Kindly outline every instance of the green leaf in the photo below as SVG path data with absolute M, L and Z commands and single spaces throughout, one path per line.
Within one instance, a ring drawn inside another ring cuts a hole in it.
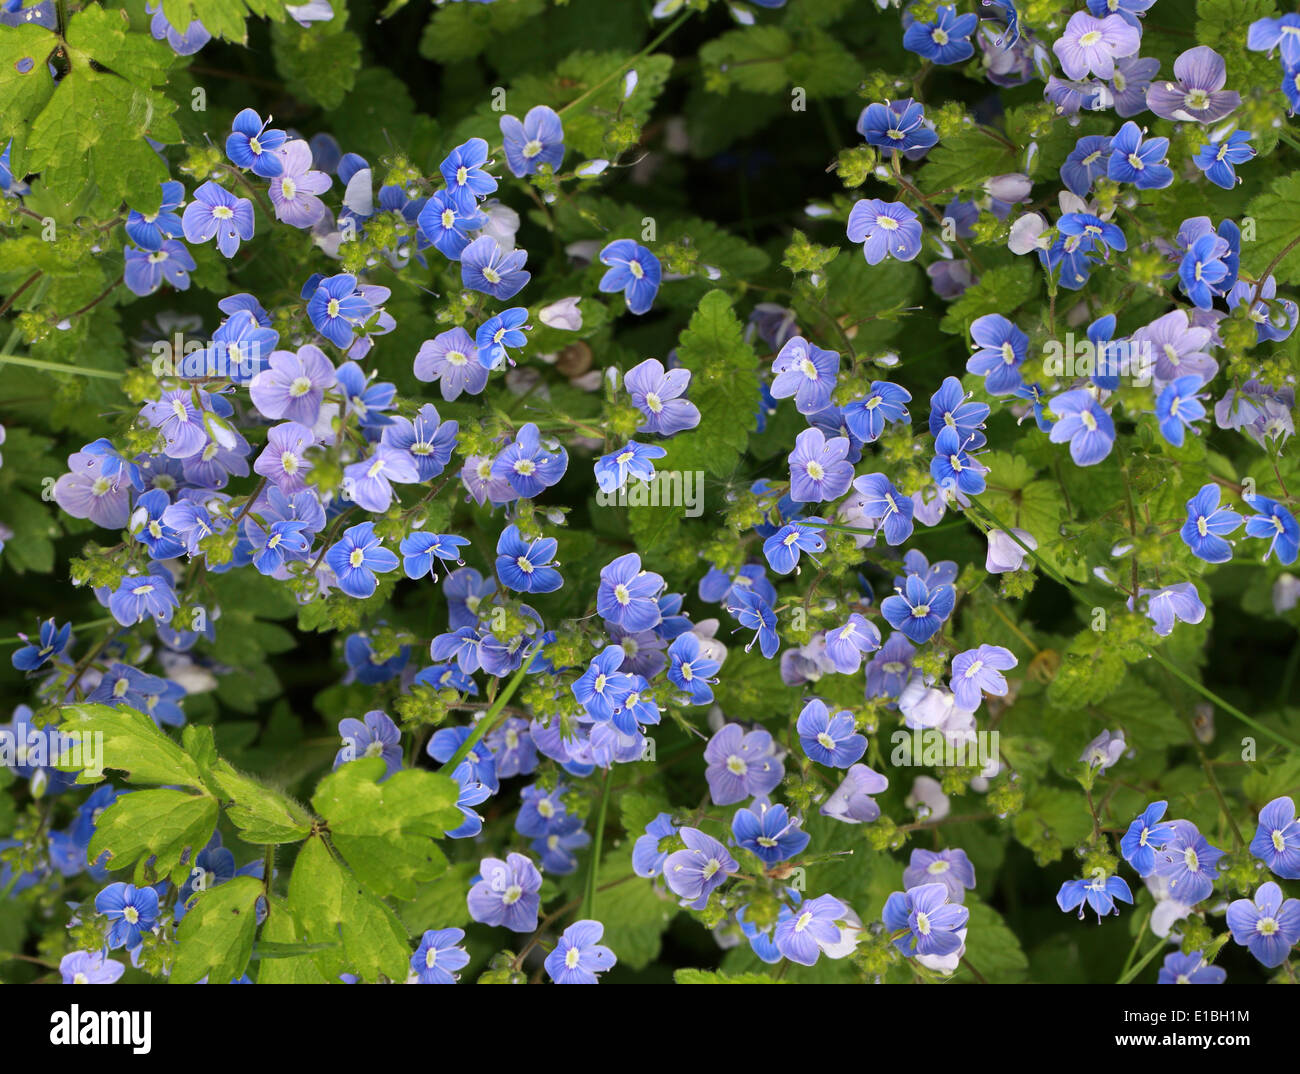
M 365 887 L 345 864 L 334 857 L 320 837 L 308 839 L 297 858 L 289 882 L 288 905 L 302 929 L 302 938 L 313 943 L 341 942 L 341 948 L 318 951 L 313 957 L 317 967 L 327 980 L 334 981 L 344 972 L 353 972 L 369 983 L 377 983 L 381 977 L 404 982 L 409 966 L 410 950 L 407 932 L 393 911 Z
M 272 49 L 277 67 L 291 91 L 326 109 L 337 108 L 353 88 L 361 61 L 361 41 L 347 27 L 348 11 L 339 0 L 333 0 L 334 14 L 331 20 L 304 28 L 291 21 L 276 25 L 272 31 Z
M 679 969 L 674 972 L 674 982 L 678 984 L 700 985 L 719 984 L 777 984 L 782 983 L 769 976 L 758 973 L 748 973 L 731 975 L 719 972 L 696 969 Z
M 255 905 L 263 890 L 262 882 L 252 877 L 236 877 L 226 882 L 196 894 L 176 933 L 177 951 L 170 977 L 171 984 L 191 984 L 207 976 L 209 983 L 226 984 L 240 977 L 248 964 L 257 927 Z
M 54 83 L 46 61 L 57 43 L 55 36 L 45 28 L 30 24 L 23 24 L 6 28 L 0 39 L 0 93 L 6 105 L 0 111 L 0 140 L 12 140 L 11 163 L 14 175 L 21 176 L 31 169 L 27 166 L 25 148 L 33 119 L 45 108 L 54 90 Z
M 1290 174 L 1275 179 L 1267 192 L 1251 199 L 1246 214 L 1254 219 L 1257 238 L 1254 243 L 1243 243 L 1242 266 L 1258 277 L 1280 257 L 1272 272 L 1280 284 L 1293 283 L 1300 275 L 1300 175 Z M 1286 253 L 1282 253 L 1293 243 L 1297 244 Z
M 257 984 L 330 984 L 318 967 L 313 953 L 286 957 L 264 958 L 258 960 Z M 263 945 L 303 945 L 305 935 L 286 902 L 272 897 L 269 901 L 269 914 L 262 928 L 258 942 L 258 954 L 262 954 Z
M 91 5 L 71 17 L 67 34 L 68 72 L 51 92 L 22 90 L 24 104 L 38 104 L 39 110 L 23 115 L 30 131 L 21 160 L 13 160 L 14 172 L 40 171 L 43 187 L 68 204 L 93 185 L 95 207 L 108 212 L 124 202 L 144 213 L 156 211 L 161 201 L 160 184 L 169 177 L 167 165 L 144 139 L 173 144 L 181 135 L 172 116 L 177 104 L 159 91 L 175 58 L 169 47 L 146 34 L 130 32 L 124 11 Z M 47 33 L 46 51 L 54 39 Z M 38 40 L 26 38 L 32 48 Z
M 280 844 L 299 841 L 310 835 L 313 819 L 304 808 L 284 794 L 238 771 L 226 761 L 218 760 L 207 772 L 217 789 L 227 816 L 240 831 L 240 837 L 246 842 L 254 844 Z
M 1011 931 L 998 913 L 969 894 L 966 903 L 971 913 L 968 922 L 966 959 L 989 983 L 1015 983 L 1023 980 L 1028 969 L 1028 960 L 1016 935 Z M 964 967 L 956 975 L 973 979 L 969 970 Z
M 700 64 L 723 87 L 758 93 L 780 93 L 791 84 L 785 65 L 795 52 L 795 44 L 790 34 L 776 25 L 763 24 L 730 31 L 708 42 L 699 51 Z M 705 81 L 712 88 L 715 83 Z
M 387 768 L 381 758 L 364 758 L 345 764 L 322 780 L 313 799 L 313 807 L 328 820 L 331 839 L 359 879 L 380 895 L 393 895 L 401 899 L 414 899 L 421 885 L 435 880 L 446 869 L 447 860 L 434 842 L 464 819 L 455 804 L 459 795 L 457 785 L 446 776 L 418 769 L 404 770 L 379 783 Z
M 63 707 L 60 728 L 63 732 L 83 736 L 83 741 L 100 742 L 102 750 L 101 767 L 122 771 L 127 782 L 160 785 L 179 785 L 199 790 L 205 788 L 199 765 L 146 714 L 124 707 L 113 708 L 100 704 L 79 704 Z M 78 775 L 77 784 L 94 784 L 104 779 L 103 773 L 83 772 Z M 79 771 L 75 767 L 67 766 L 64 771 Z
M 1009 316 L 1019 307 L 1037 296 L 1039 287 L 1039 275 L 1035 268 L 1036 263 L 1022 258 L 1009 265 L 992 268 L 981 274 L 979 280 L 950 305 L 940 324 L 941 331 L 965 337 L 969 332 L 970 324 L 979 317 L 991 313 L 1000 313 Z
M 190 26 L 191 22 L 197 20 L 214 36 L 242 44 L 246 42 L 246 20 L 249 14 L 281 21 L 285 18 L 285 3 L 281 0 L 162 0 L 163 12 L 167 20 L 172 26 L 182 30 Z
M 980 188 L 988 177 L 1019 170 L 1016 152 L 1004 142 L 983 129 L 971 129 L 945 137 L 931 150 L 920 173 L 920 187 L 925 193 L 959 192 Z
M 151 878 L 168 878 L 179 886 L 189 874 L 192 855 L 202 849 L 211 837 L 218 818 L 218 807 L 214 798 L 168 789 L 152 789 L 123 794 L 101 814 L 88 850 L 88 860 L 96 862 L 105 851 L 111 856 L 107 866 L 115 871 L 135 864 L 134 882 L 139 884 L 156 882 Z
M 678 912 L 678 906 L 675 898 L 660 893 L 654 884 L 639 877 L 625 879 L 633 875 L 631 860 L 632 840 L 602 859 L 597 877 L 597 889 L 621 880 L 618 886 L 597 894 L 597 915 L 605 927 L 603 941 L 617 956 L 619 965 L 628 969 L 640 970 L 651 964 L 659 955 L 662 935 Z
M 495 33 L 515 28 L 544 11 L 544 0 L 499 0 L 491 5 L 471 3 L 452 4 L 437 10 L 427 24 L 419 46 L 421 55 L 440 64 L 451 64 L 475 57 L 491 44 Z

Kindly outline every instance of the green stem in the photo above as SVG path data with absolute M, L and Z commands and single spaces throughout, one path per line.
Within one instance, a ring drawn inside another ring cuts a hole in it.
M 526 649 L 520 666 L 485 714 L 474 727 L 464 742 L 443 767 L 451 774 L 483 736 L 494 727 L 506 704 L 513 695 L 522 681 L 536 653 Z
M 104 379 L 121 380 L 122 373 L 118 372 L 86 368 L 4 353 L 0 355 L 0 365 L 7 364 L 23 366 L 47 371 L 79 376 Z
M 1166 948 L 1163 940 L 1159 940 L 1133 968 L 1119 978 L 1118 984 L 1130 984 L 1137 976 L 1152 960 L 1158 954 Z
M 1120 983 L 1122 983 L 1125 976 L 1129 971 L 1133 961 L 1150 921 L 1153 911 L 1149 909 L 1142 921 L 1140 928 L 1129 951 L 1122 968 L 1120 976 Z
M 581 919 L 590 919 L 594 917 L 597 882 L 608 803 L 610 798 L 610 783 L 613 769 L 612 765 L 606 769 L 602 784 L 600 801 L 592 847 L 592 855 L 589 863 L 586 889 L 581 912 Z

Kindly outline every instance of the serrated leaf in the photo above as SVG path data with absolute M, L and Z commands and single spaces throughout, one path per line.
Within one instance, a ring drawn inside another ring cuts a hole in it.
M 419 885 L 433 881 L 446 869 L 447 859 L 434 842 L 464 819 L 455 804 L 459 795 L 455 782 L 443 775 L 416 769 L 404 770 L 379 783 L 387 768 L 380 758 L 364 758 L 345 764 L 322 780 L 313 799 L 313 807 L 328 820 L 331 840 L 359 878 L 376 893 L 410 900 L 418 893 Z
M 204 786 L 200 766 L 146 714 L 126 707 L 111 707 L 100 704 L 79 704 L 62 708 L 60 729 L 65 733 L 89 736 L 102 743 L 102 766 L 123 772 L 126 780 L 133 783 L 179 785 L 201 790 Z M 91 784 L 103 781 L 102 771 L 97 774 L 83 771 L 76 780 L 80 784 Z M 79 771 L 75 767 L 67 766 L 65 771 Z
M 759 973 L 727 974 L 721 972 L 696 969 L 679 969 L 674 972 L 674 982 L 678 984 L 703 985 L 716 984 L 778 984 L 783 983 Z
M 206 845 L 216 826 L 218 811 L 216 800 L 206 795 L 194 795 L 171 789 L 150 789 L 122 795 L 100 815 L 88 852 L 88 860 L 97 861 L 106 851 L 110 856 L 108 867 L 116 871 L 134 864 L 134 882 L 139 885 L 167 878 L 179 885 L 186 878 L 194 855 Z
M 409 966 L 409 938 L 398 917 L 341 862 L 334 857 L 321 838 L 313 837 L 303 846 L 294 865 L 289 884 L 288 903 L 308 942 L 341 943 L 341 947 L 315 952 L 313 959 L 324 978 L 335 982 L 341 973 L 352 972 L 371 984 L 383 977 L 399 982 L 405 980 Z
M 262 882 L 252 877 L 237 877 L 196 894 L 176 933 L 177 949 L 169 981 L 175 984 L 193 984 L 205 977 L 213 984 L 226 984 L 242 976 L 248 964 L 257 927 L 256 902 L 263 892 Z

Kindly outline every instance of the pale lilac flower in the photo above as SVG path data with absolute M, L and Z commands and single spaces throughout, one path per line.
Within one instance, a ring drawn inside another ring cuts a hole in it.
M 324 392 L 336 383 L 335 369 L 325 354 L 316 345 L 306 344 L 295 352 L 276 350 L 270 355 L 268 368 L 258 373 L 249 384 L 250 398 L 261 414 L 270 419 L 285 419 L 313 426 L 319 415 Z
M 1240 94 L 1222 89 L 1226 81 L 1226 65 L 1222 56 L 1207 46 L 1201 45 L 1183 52 L 1174 62 L 1174 81 L 1160 80 L 1153 82 L 1147 92 L 1147 106 L 1155 113 L 1165 119 L 1187 122 L 1212 123 L 1224 118 L 1240 105 Z
M 309 228 L 328 211 L 318 195 L 328 190 L 332 181 L 328 174 L 312 169 L 312 156 L 309 144 L 305 140 L 297 139 L 288 142 L 277 151 L 283 171 L 269 182 L 269 194 L 278 219 L 294 227 L 302 229 Z
M 1118 15 L 1109 15 L 1099 19 L 1081 10 L 1072 15 L 1063 34 L 1052 46 L 1067 77 L 1076 80 L 1082 79 L 1091 74 L 1103 79 L 1112 78 L 1116 60 L 1137 54 L 1141 42 L 1141 32 Z

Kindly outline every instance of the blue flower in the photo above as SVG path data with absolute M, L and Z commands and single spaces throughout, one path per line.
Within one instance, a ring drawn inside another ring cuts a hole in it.
M 153 567 L 154 573 L 126 576 L 108 601 L 108 607 L 117 622 L 124 626 L 130 626 L 150 618 L 169 623 L 172 613 L 179 605 L 171 574 L 161 567 Z
M 1086 197 L 1096 179 L 1106 174 L 1111 150 L 1111 138 L 1107 136 L 1091 135 L 1081 137 L 1060 168 L 1060 178 L 1067 189 L 1080 197 Z
M 406 576 L 413 579 L 422 577 L 433 572 L 435 560 L 444 563 L 452 563 L 464 567 L 464 562 L 457 549 L 470 543 L 468 539 L 453 535 L 414 532 L 401 540 L 399 550 L 403 557 L 403 569 Z M 437 582 L 437 575 L 433 574 L 433 581 Z
M 658 850 L 662 840 L 677 836 L 678 829 L 672 822 L 672 814 L 662 811 L 646 826 L 645 833 L 637 838 L 633 846 L 632 863 L 634 873 L 644 878 L 652 878 L 662 874 L 664 863 L 668 856 L 668 852 Z
M 931 398 L 931 409 L 928 421 L 929 430 L 935 437 L 946 427 L 953 427 L 970 450 L 978 450 L 986 441 L 981 431 L 990 411 L 990 406 L 972 400 L 956 377 L 949 376 L 945 378 L 940 388 Z
M 978 17 L 971 13 L 958 15 L 953 5 L 940 5 L 936 10 L 935 21 L 931 23 L 914 21 L 906 29 L 903 40 L 906 49 L 936 64 L 945 65 L 961 63 L 971 58 L 974 53 L 974 47 L 970 39 L 978 24 Z
M 1141 877 L 1145 878 L 1153 873 L 1156 863 L 1156 852 L 1162 850 L 1175 831 L 1170 823 L 1159 824 L 1167 809 L 1167 802 L 1162 800 L 1151 804 L 1131 823 L 1120 844 L 1123 857 Z
M 826 549 L 823 532 L 816 524 L 824 524 L 825 520 L 818 518 L 807 518 L 786 523 L 764 541 L 763 550 L 769 565 L 779 574 L 788 574 L 796 569 L 802 552 L 819 553 Z
M 752 807 L 738 809 L 732 821 L 732 834 L 739 846 L 752 852 L 770 867 L 778 862 L 795 857 L 807 847 L 810 841 L 809 834 L 801 830 L 799 817 L 790 817 L 784 805 L 772 805 L 760 799 Z
M 881 472 L 859 476 L 853 483 L 853 487 L 863 496 L 860 507 L 862 516 L 875 520 L 877 531 L 883 529 L 887 543 L 892 546 L 900 545 L 910 537 L 913 531 L 914 504 L 910 497 L 904 496 Z
M 1263 558 L 1266 562 L 1270 554 L 1276 552 L 1279 562 L 1289 565 L 1294 562 L 1300 549 L 1300 526 L 1292 513 L 1277 501 L 1255 494 L 1243 494 L 1243 500 L 1257 513 L 1246 520 L 1245 536 L 1269 540 L 1270 544 Z
M 1202 952 L 1198 950 L 1186 955 L 1176 951 L 1167 955 L 1158 974 L 1157 984 L 1222 984 L 1226 978 L 1226 971 L 1220 967 L 1207 965 Z
M 949 903 L 947 886 L 942 883 L 931 883 L 892 893 L 888 898 L 882 912 L 882 920 L 889 938 L 903 955 L 910 958 L 917 955 L 936 956 L 952 955 L 960 950 L 964 941 L 960 932 L 966 928 L 970 911 L 963 906 Z
M 1230 252 L 1230 243 L 1216 233 L 1206 233 L 1197 238 L 1186 251 L 1179 264 L 1178 273 L 1181 289 L 1198 308 L 1207 310 L 1212 308 L 1214 297 L 1224 294 L 1230 274 L 1227 258 Z
M 1163 877 L 1168 881 L 1170 895 L 1186 905 L 1191 906 L 1206 898 L 1212 893 L 1214 881 L 1218 875 L 1218 862 L 1225 852 L 1212 846 L 1190 821 L 1176 820 L 1169 823 L 1173 830 L 1163 849 L 1156 854 L 1155 875 Z
M 1098 919 L 1113 912 L 1118 915 L 1119 911 L 1115 904 L 1115 900 L 1132 904 L 1132 894 L 1126 882 L 1117 875 L 1106 876 L 1099 870 L 1093 879 L 1077 879 L 1065 882 L 1057 894 L 1057 902 L 1062 911 L 1068 912 L 1077 908 L 1080 920 L 1084 916 L 1085 904 L 1096 912 Z
M 486 787 L 492 795 L 499 791 L 496 758 L 481 740 L 463 758 L 452 775 L 459 782 L 469 779 Z M 472 733 L 472 728 L 468 727 L 441 728 L 432 735 L 425 752 L 435 760 L 445 764 L 454 756 Z
M 918 575 L 910 575 L 901 590 L 881 603 L 881 613 L 891 625 L 917 644 L 924 643 L 938 631 L 955 606 L 955 591 L 951 585 L 939 585 L 931 588 Z
M 938 141 L 937 133 L 925 125 L 924 109 L 920 103 L 909 99 L 871 104 L 864 109 L 858 120 L 857 129 L 869 145 L 892 151 L 905 153 L 932 148 Z
M 183 223 L 176 210 L 181 206 L 185 196 L 184 186 L 179 182 L 167 181 L 161 184 L 161 205 L 155 213 L 143 214 L 136 210 L 131 210 L 124 225 L 128 236 L 137 246 L 146 251 L 161 250 L 164 239 L 175 238 L 183 234 Z
M 283 130 L 268 128 L 253 108 L 244 108 L 235 118 L 232 124 L 232 132 L 226 140 L 226 156 L 240 169 L 249 169 L 260 177 L 268 179 L 280 176 L 283 171 L 283 161 L 276 151 L 286 142 L 287 136 Z
M 62 659 L 71 637 L 71 623 L 66 623 L 59 627 L 53 617 L 40 625 L 38 642 L 31 643 L 25 635 L 19 635 L 27 644 L 12 654 L 11 661 L 15 668 L 22 671 L 35 671 L 48 661 Z
M 938 487 L 945 491 L 954 491 L 966 496 L 978 495 L 985 490 L 987 468 L 968 453 L 956 430 L 952 428 L 944 428 L 935 439 L 935 457 L 931 460 L 930 472 Z
M 531 933 L 537 929 L 542 876 L 528 856 L 511 852 L 505 861 L 487 857 L 480 863 L 480 874 L 466 898 L 471 918 L 475 921 L 495 927 L 503 926 L 517 933 Z
M 572 693 L 591 718 L 598 722 L 610 722 L 636 684 L 631 676 L 619 670 L 626 655 L 620 646 L 606 646 L 591 662 L 586 670 L 570 687 Z
M 802 710 L 797 720 L 796 731 L 805 752 L 813 761 L 830 767 L 847 769 L 865 754 L 867 743 L 865 736 L 857 733 L 855 720 L 851 712 L 845 709 L 831 715 L 826 704 L 819 699 L 812 699 Z
M 1250 844 L 1250 851 L 1255 857 L 1264 862 L 1275 875 L 1287 879 L 1300 879 L 1300 822 L 1296 818 L 1295 802 L 1290 797 L 1280 797 L 1271 801 L 1260 811 L 1257 830 Z
M 815 414 L 829 405 L 831 395 L 837 380 L 840 358 L 839 353 L 821 349 L 799 335 L 787 341 L 773 361 L 772 370 L 776 376 L 771 386 L 771 394 L 774 399 L 795 397 L 797 410 L 802 414 Z
M 916 212 L 901 202 L 887 203 L 879 199 L 861 199 L 854 204 L 848 219 L 846 234 L 851 242 L 863 244 L 864 259 L 871 265 L 879 264 L 887 255 L 902 261 L 912 261 L 921 250 L 922 228 Z M 971 14 L 970 19 L 974 22 L 975 16 Z
M 1143 140 L 1143 132 L 1134 121 L 1127 121 L 1112 140 L 1106 176 L 1113 181 L 1133 183 L 1140 190 L 1161 189 L 1173 183 L 1173 173 L 1166 163 L 1169 139 L 1162 137 Z
M 975 869 L 965 851 L 959 848 L 951 848 L 936 852 L 918 848 L 912 851 L 909 863 L 903 874 L 904 887 L 908 890 L 930 883 L 941 883 L 947 888 L 949 902 L 963 903 L 966 890 L 973 890 L 976 885 Z
M 1110 415 L 1105 411 L 1092 393 L 1084 389 L 1076 389 L 1054 396 L 1048 406 L 1059 418 L 1048 436 L 1053 443 L 1069 442 L 1071 456 L 1077 465 L 1087 466 L 1099 463 L 1108 456 L 1115 441 L 1115 428 Z
M 476 331 L 475 340 L 478 361 L 482 367 L 489 369 L 499 368 L 509 360 L 512 365 L 514 360 L 509 359 L 508 350 L 523 347 L 527 341 L 525 333 L 531 326 L 526 324 L 529 312 L 523 307 L 511 307 L 485 321 Z
M 508 167 L 518 179 L 534 173 L 543 165 L 549 165 L 553 171 L 558 170 L 565 156 L 564 131 L 558 114 L 548 106 L 538 105 L 529 110 L 522 123 L 515 116 L 503 116 L 499 123 L 503 138 L 503 145 Z
M 1239 899 L 1229 904 L 1226 914 L 1226 921 L 1235 943 L 1246 947 L 1263 966 L 1271 968 L 1281 965 L 1287 958 L 1293 945 L 1300 939 L 1300 900 L 1292 898 L 1284 899 L 1282 889 L 1274 881 L 1267 881 L 1258 889 L 1253 900 Z
M 1195 432 L 1194 423 L 1205 418 L 1205 409 L 1198 391 L 1203 385 L 1202 378 L 1194 373 L 1176 378 L 1163 389 L 1156 402 L 1156 413 L 1161 433 L 1168 442 L 1175 446 L 1182 446 L 1187 428 Z
M 694 827 L 683 827 L 679 834 L 687 848 L 670 853 L 663 865 L 663 876 L 670 890 L 690 903 L 692 909 L 704 909 L 712 892 L 738 870 L 739 866 L 719 841 Z
M 603 492 L 612 493 L 623 488 L 631 478 L 645 483 L 653 481 L 656 474 L 651 460 L 666 457 L 667 451 L 658 445 L 644 445 L 630 440 L 624 447 L 601 457 L 594 465 L 594 471 L 598 486 Z
M 1204 618 L 1206 610 L 1193 583 L 1185 582 L 1171 585 L 1159 590 L 1139 588 L 1139 596 L 1148 597 L 1147 616 L 1152 619 L 1156 633 L 1162 637 L 1168 636 L 1172 631 L 1176 620 L 1191 624 L 1200 623 Z
M 564 585 L 562 577 L 552 564 L 558 542 L 553 538 L 542 538 L 525 542 L 517 526 L 511 525 L 501 532 L 497 545 L 496 572 L 504 585 L 517 592 L 536 593 L 550 593 Z
M 183 242 L 169 239 L 163 241 L 160 248 L 154 251 L 147 251 L 129 247 L 124 250 L 124 283 L 133 294 L 142 297 L 150 295 L 160 287 L 164 279 L 177 290 L 187 290 L 190 285 L 189 273 L 195 270 L 196 264 Z
M 1006 647 L 982 644 L 977 647 L 960 653 L 953 657 L 951 665 L 950 686 L 957 704 L 962 709 L 973 710 L 977 708 L 985 693 L 996 696 L 1005 696 L 1009 688 L 1003 673 L 1017 666 L 1017 658 Z
M 142 944 L 143 933 L 152 931 L 157 922 L 159 906 L 157 892 L 151 887 L 138 888 L 129 883 L 117 882 L 107 886 L 96 895 L 94 902 L 95 910 L 109 918 L 110 925 L 104 943 L 108 951 L 124 946 L 129 952 Z
M 854 612 L 849 615 L 845 624 L 825 632 L 825 657 L 835 670 L 842 674 L 856 674 L 860 667 L 863 656 L 880 648 L 881 641 L 878 628 L 859 613 Z
M 446 188 L 466 212 L 472 210 L 477 202 L 498 189 L 498 181 L 484 169 L 492 162 L 488 159 L 489 147 L 486 139 L 474 137 L 452 150 L 438 167 L 446 184 Z
M 418 982 L 424 984 L 455 984 L 458 978 L 458 972 L 470 962 L 470 956 L 462 945 L 465 934 L 461 928 L 448 928 L 437 930 L 427 930 L 410 961 L 410 966 Z
M 1111 250 L 1122 251 L 1127 250 L 1127 241 L 1122 231 L 1117 225 L 1103 220 L 1094 214 L 1082 212 L 1065 213 L 1058 222 L 1058 230 L 1063 236 L 1081 239 L 1081 250 L 1086 253 L 1098 251 L 1104 254 Z
M 1241 516 L 1227 507 L 1220 507 L 1220 486 L 1210 482 L 1201 488 L 1196 495 L 1186 502 L 1187 519 L 1180 531 L 1182 539 L 1197 557 L 1209 563 L 1222 563 L 1232 559 L 1232 545 L 1224 537 L 1236 530 L 1243 520 Z
M 354 327 L 367 321 L 375 311 L 370 301 L 358 290 L 356 277 L 348 274 L 340 274 L 320 280 L 308 299 L 307 313 L 315 329 L 340 348 L 347 348 L 353 340 Z
M 254 215 L 251 201 L 246 198 L 238 198 L 213 181 L 206 181 L 195 191 L 194 200 L 185 208 L 182 220 L 182 228 L 186 242 L 193 244 L 204 243 L 216 236 L 218 249 L 224 257 L 230 258 L 239 250 L 240 242 L 252 239 L 254 232 Z
M 491 474 L 494 479 L 507 481 L 518 497 L 530 499 L 560 481 L 567 469 L 568 453 L 562 446 L 551 452 L 542 447 L 539 429 L 535 423 L 527 423 L 519 428 L 515 440 L 498 454 L 492 463 Z
M 640 556 L 635 553 L 628 553 L 613 560 L 601 569 L 596 601 L 597 612 L 608 622 L 632 634 L 653 629 L 663 620 L 657 599 L 665 587 L 663 576 L 643 570 Z
M 610 267 L 599 282 L 599 289 L 603 294 L 623 291 L 628 309 L 631 313 L 639 315 L 647 313 L 651 308 L 661 283 L 662 273 L 660 261 L 651 251 L 629 239 L 620 239 L 608 244 L 599 254 L 600 263 Z
M 1255 148 L 1249 144 L 1250 132 L 1234 131 L 1229 137 L 1216 145 L 1212 142 L 1201 146 L 1193 158 L 1194 164 L 1205 173 L 1208 180 L 1224 189 L 1231 190 L 1240 180 L 1233 167 L 1251 160 L 1256 154 Z
M 333 769 L 354 760 L 372 757 L 380 757 L 385 761 L 388 777 L 403 768 L 403 756 L 400 731 L 392 719 L 381 710 L 373 710 L 366 713 L 362 720 L 347 717 L 338 722 L 338 731 L 343 744 L 334 757 Z
M 467 288 L 503 301 L 513 298 L 530 280 L 531 274 L 523 268 L 528 256 L 525 249 L 504 250 L 492 236 L 486 235 L 471 242 L 461 253 L 462 284 Z
M 711 703 L 714 697 L 711 685 L 717 681 L 713 677 L 721 667 L 720 662 L 705 655 L 699 641 L 693 633 L 684 633 L 674 640 L 668 651 L 669 661 L 667 676 L 671 683 L 689 695 L 693 704 L 701 705 Z
M 580 920 L 567 927 L 561 935 L 554 950 L 545 958 L 544 965 L 547 973 L 556 984 L 596 984 L 598 974 L 612 968 L 617 962 L 615 954 L 600 942 L 605 928 L 600 922 L 592 920 Z
M 755 636 L 744 648 L 750 652 L 756 641 L 764 658 L 771 659 L 780 648 L 780 640 L 776 628 L 776 617 L 769 602 L 759 593 L 751 589 L 736 587 L 732 591 L 727 609 L 745 629 L 754 630 Z
M 435 192 L 423 206 L 417 218 L 417 225 L 422 236 L 450 260 L 459 260 L 471 240 L 469 232 L 479 230 L 487 225 L 489 219 L 478 210 L 476 202 L 466 203 L 445 189 Z
M 905 404 L 911 400 L 911 394 L 900 386 L 884 381 L 873 381 L 866 396 L 850 403 L 843 410 L 843 420 L 852 435 L 865 444 L 879 439 L 887 422 L 911 421 Z
M 400 561 L 395 554 L 382 546 L 382 539 L 374 534 L 374 523 L 366 522 L 347 529 L 340 540 L 325 553 L 325 560 L 338 579 L 339 587 L 345 594 L 360 600 L 373 595 L 378 585 L 376 574 L 389 572 L 397 568 Z

